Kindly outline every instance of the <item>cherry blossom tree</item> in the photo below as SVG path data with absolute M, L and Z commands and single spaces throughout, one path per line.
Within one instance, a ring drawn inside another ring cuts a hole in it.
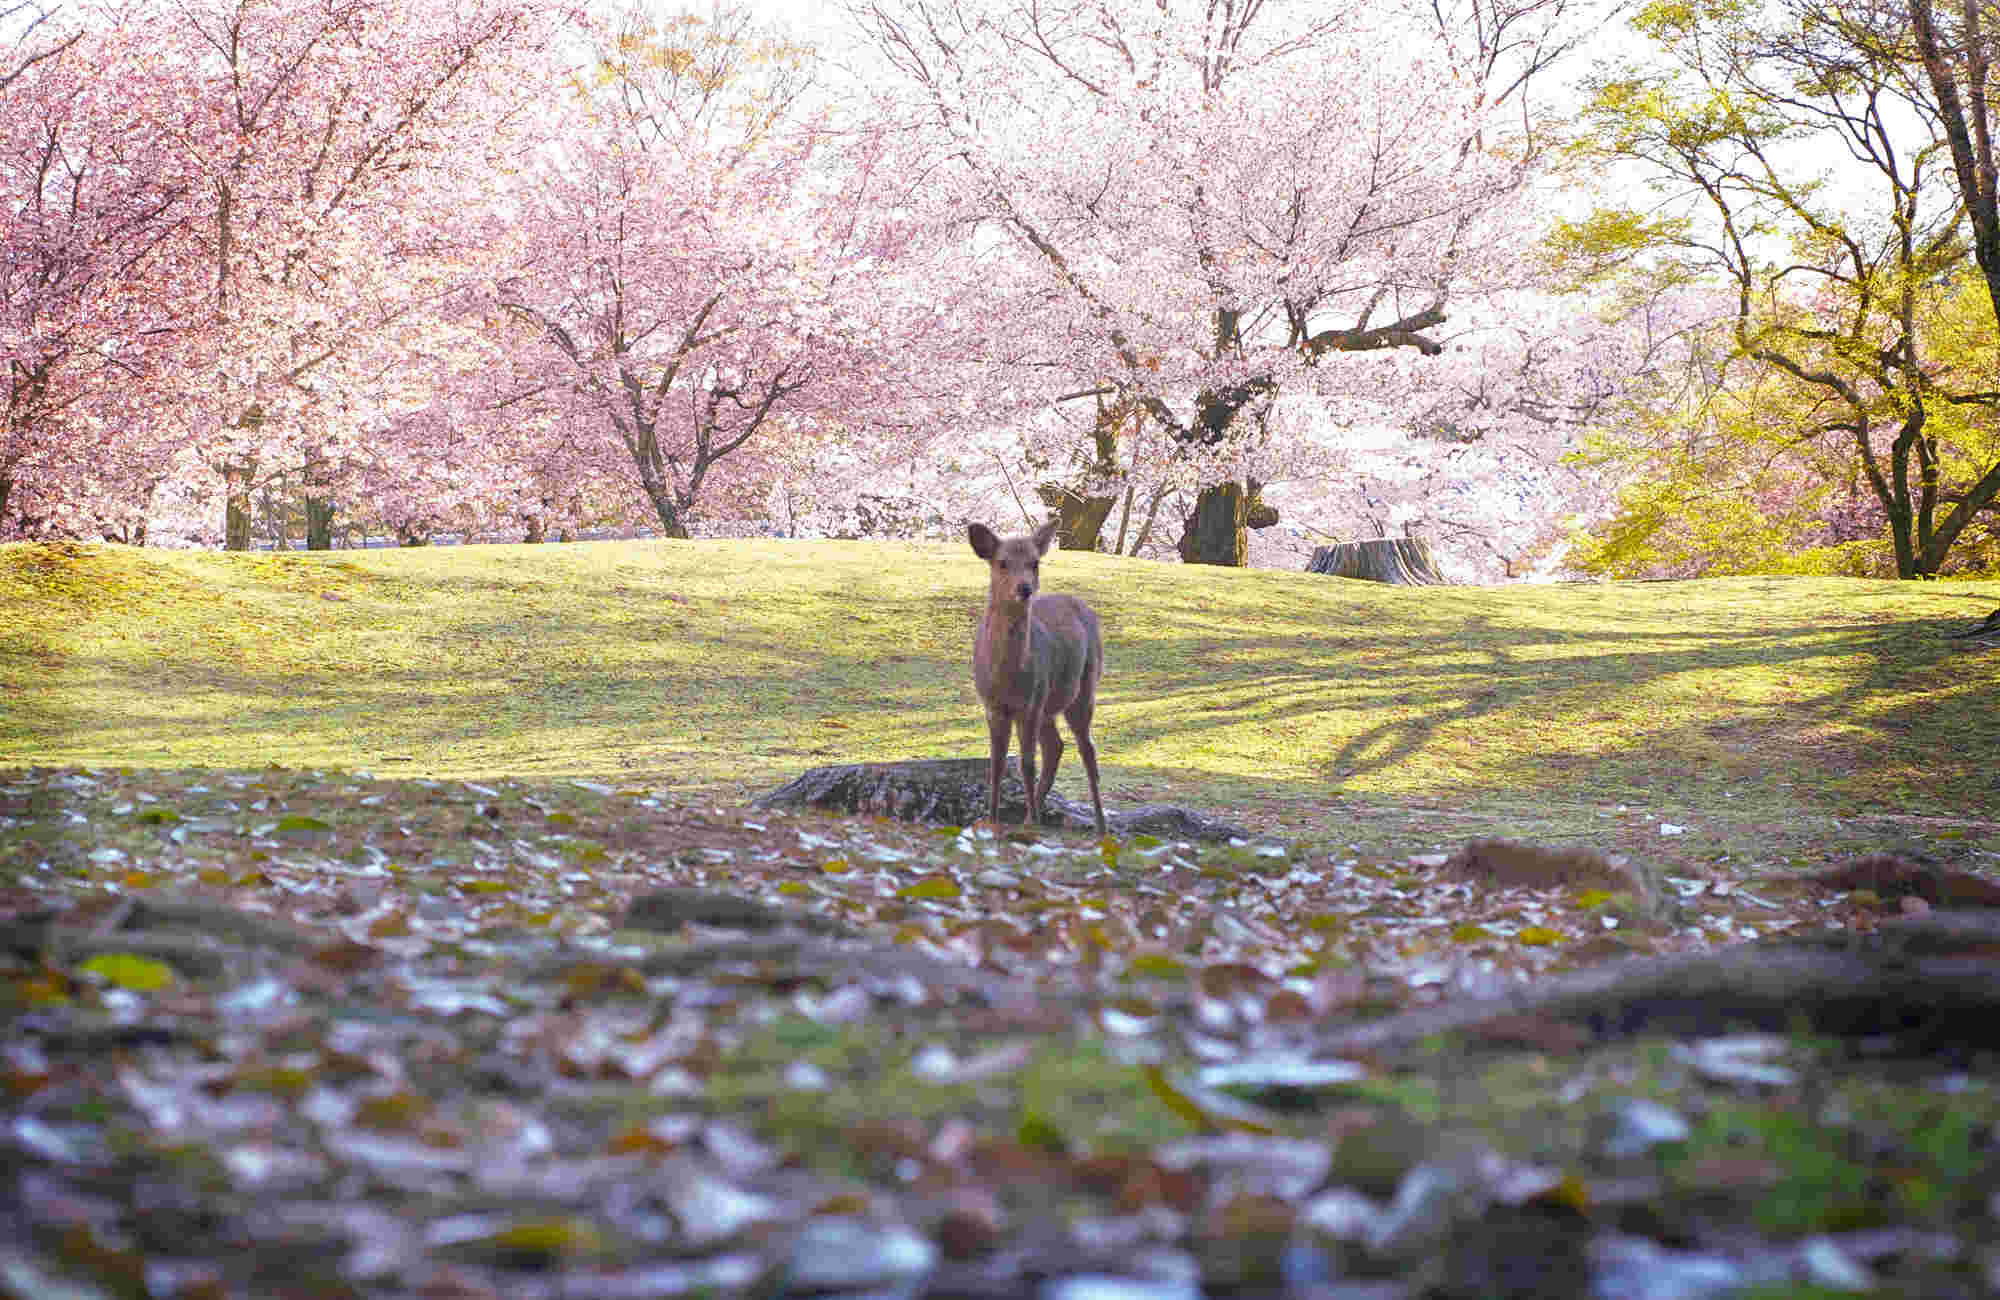
M 1142 422 L 1165 432 L 1173 473 L 1193 475 L 1199 502 L 1184 555 L 1241 564 L 1259 465 L 1269 474 L 1303 446 L 1277 414 L 1284 394 L 1312 394 L 1337 423 L 1401 424 L 1486 358 L 1443 332 L 1458 307 L 1512 285 L 1536 230 L 1522 194 L 1543 147 L 1527 84 L 1575 38 L 1562 4 L 1444 6 L 1248 4 L 1044 4 L 1027 1 L 868 0 L 852 9 L 893 78 L 894 103 L 931 219 L 965 233 L 964 255 L 994 292 L 987 319 L 1006 322 L 986 352 L 1021 404 L 997 414 L 1013 420 L 1036 401 L 1081 411 L 1054 419 L 1069 437 L 1040 456 L 1072 498 L 1103 504 L 1119 485 L 1118 448 Z
M 74 386 L 27 422 L 61 437 L 11 437 L 8 466 L 115 498 L 129 520 L 162 492 L 222 513 L 227 545 L 249 545 L 252 499 L 303 493 L 307 545 L 330 543 L 336 509 L 406 537 L 503 524 L 540 536 L 635 507 L 678 536 L 693 518 L 896 481 L 940 511 L 991 488 L 1042 501 L 1123 549 L 1181 544 L 1190 557 L 1242 561 L 1244 526 L 1272 517 L 1257 490 L 1351 482 L 1344 515 L 1466 529 L 1473 483 L 1520 482 L 1509 509 L 1534 498 L 1579 414 L 1601 399 L 1588 330 L 1519 285 L 1538 216 L 1526 193 L 1544 146 L 1527 87 L 1570 41 L 1572 0 L 1381 0 L 1340 10 L 1275 0 L 1211 7 L 872 0 L 853 9 L 887 75 L 841 104 L 809 53 L 759 29 L 752 10 L 578 15 L 529 0 L 144 1 L 80 13 L 76 50 L 13 65 L 22 86 L 90 47 L 102 70 L 75 83 L 98 147 L 125 151 L 87 183 L 126 182 L 143 221 L 119 226 L 118 256 L 91 254 L 91 309 L 33 307 L 39 339 L 57 318 L 96 330 L 62 373 L 130 379 Z M 5 123 L 10 185 L 34 172 L 35 119 Z M 81 266 L 48 222 L 60 193 L 48 187 L 41 235 L 13 208 L 22 243 Z M 1402 460 L 1391 466 L 1356 430 L 1393 430 Z
M 0 58 L 0 90 L 6 90 L 31 68 L 58 55 L 81 39 L 81 31 L 65 28 L 56 22 L 54 11 L 32 0 L 16 0 L 12 3 L 0 4 L 0 30 L 9 33 L 6 42 L 10 48 Z
M 1456 355 L 1394 423 L 1372 420 L 1366 402 L 1344 411 L 1313 395 L 1281 400 L 1274 420 L 1289 421 L 1291 438 L 1321 460 L 1287 483 L 1276 466 L 1266 470 L 1275 495 L 1301 518 L 1343 521 L 1345 536 L 1300 526 L 1299 550 L 1310 551 L 1317 543 L 1394 536 L 1420 539 L 1437 549 L 1447 574 L 1478 579 L 1522 579 L 1560 569 L 1564 539 L 1580 524 L 1601 515 L 1613 475 L 1601 459 L 1584 454 L 1596 429 L 1626 425 L 1637 412 L 1672 401 L 1696 381 L 1694 347 L 1715 311 L 1710 296 L 1674 288 L 1626 298 L 1557 291 L 1562 277 L 1549 266 L 1547 290 L 1499 294 L 1462 309 L 1438 341 Z M 1298 466 L 1308 458 L 1295 450 L 1286 459 Z
M 178 402 L 194 427 L 195 453 L 225 487 L 228 547 L 249 545 L 248 495 L 262 474 L 303 474 L 313 545 L 324 545 L 337 478 L 400 412 L 424 405 L 440 339 L 434 309 L 476 272 L 487 232 L 476 216 L 493 186 L 513 170 L 511 121 L 535 79 L 529 73 L 550 35 L 552 16 L 533 0 L 342 0 L 310 5 L 231 0 L 156 0 L 130 19 L 153 34 L 149 73 L 178 96 L 174 187 L 183 193 L 194 248 L 176 286 L 191 350 Z
M 169 327 L 153 300 L 128 288 L 158 266 L 178 235 L 180 192 L 159 173 L 168 107 L 139 76 L 129 28 L 87 34 L 15 7 L 0 20 L 22 31 L 0 78 L 0 355 L 7 367 L 5 422 L 0 428 L 0 535 L 40 534 L 144 536 L 144 501 L 161 478 L 158 438 L 152 436 L 145 387 Z
M 915 316 L 892 286 L 899 244 L 891 225 L 869 211 L 866 170 L 841 159 L 813 98 L 809 52 L 760 30 L 750 9 L 718 8 L 661 22 L 638 9 L 612 15 L 577 81 L 561 149 L 542 157 L 516 226 L 522 241 L 518 267 L 498 284 L 495 302 L 526 330 L 496 404 L 515 410 L 548 409 L 573 433 L 587 427 L 623 452 L 629 472 L 665 536 L 686 537 L 693 513 L 720 500 L 748 513 L 759 508 L 772 480 L 765 452 L 867 409 L 885 368 L 888 334 L 906 337 L 896 315 Z
M 810 462 L 799 450 L 860 429 L 850 412 L 881 407 L 889 353 L 932 319 L 895 268 L 903 241 L 896 222 L 868 209 L 870 148 L 830 149 L 819 116 L 805 112 L 806 52 L 754 33 L 744 12 L 649 27 L 630 15 L 612 19 L 583 58 L 548 39 L 557 17 L 526 4 L 379 6 L 372 0 L 314 6 L 163 0 L 86 16 L 87 47 L 100 62 L 70 86 L 105 121 L 154 124 L 145 156 L 127 150 L 114 174 L 155 196 L 160 237 L 144 262 L 79 256 L 83 234 L 29 230 L 27 213 L 64 211 L 47 162 L 77 131 L 12 103 L 9 170 L 32 198 L 12 209 L 15 248 L 44 256 L 33 300 L 16 274 L 9 300 L 48 344 L 57 284 L 81 282 L 84 265 L 130 313 L 94 352 L 76 345 L 72 310 L 61 357 L 110 356 L 132 368 L 141 338 L 160 356 L 121 414 L 100 401 L 92 443 L 78 406 L 23 364 L 5 466 L 37 463 L 37 484 L 63 483 L 65 500 L 112 496 L 137 519 L 163 479 L 177 501 L 225 501 L 227 545 L 248 546 L 253 505 L 304 492 L 307 544 L 329 545 L 336 499 L 357 519 L 407 538 L 503 523 L 539 536 L 619 512 L 629 491 L 672 532 L 721 485 L 753 511 L 769 477 Z M 786 452 L 758 465 L 760 443 Z M 112 474 L 126 462 L 145 483 Z M 38 75 L 39 52 L 16 69 Z

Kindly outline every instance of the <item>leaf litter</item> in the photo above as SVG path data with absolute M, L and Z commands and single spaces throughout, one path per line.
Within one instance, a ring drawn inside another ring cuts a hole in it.
M 1982 876 L 1876 862 L 1854 879 L 1639 863 L 1612 852 L 1479 840 L 1386 854 L 1339 846 L 1060 839 L 720 808 L 606 782 L 410 781 L 275 769 L 263 772 L 20 771 L 0 775 L 0 976 L 2 1291 L 23 1296 L 901 1294 L 1331 1294 L 1704 1294 L 1783 1282 L 1911 1294 L 2000 1286 L 2000 1256 L 1982 1244 L 2000 1213 L 1991 1046 L 1725 1032 L 1654 1042 L 1528 1013 L 1465 1034 L 1334 1053 L 1325 1027 L 1377 1023 L 1632 956 L 1670 958 L 1832 928 L 1863 937 L 1931 897 L 1978 897 Z M 1730 1205 L 1768 1207 L 1764 1231 L 1746 1235 Z

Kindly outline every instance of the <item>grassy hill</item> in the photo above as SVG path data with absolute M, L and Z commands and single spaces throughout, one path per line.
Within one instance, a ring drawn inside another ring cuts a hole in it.
M 964 545 L 732 540 L 236 555 L 65 545 L 0 546 L 0 765 L 290 766 L 372 771 L 383 776 L 595 776 L 737 801 L 823 762 L 981 753 L 984 730 L 967 663 L 985 569 Z M 1267 824 L 1327 829 L 1341 806 L 1532 815 L 1554 825 L 1640 806 L 1668 821 L 1726 814 L 1742 826 L 1861 814 L 1976 824 L 2000 803 L 2000 657 L 1939 637 L 2000 605 L 2000 582 L 1948 584 L 1773 578 L 1630 584 L 1408 589 L 1283 572 L 1211 570 L 1064 552 L 1045 565 L 1047 587 L 1082 594 L 1103 613 L 1109 658 L 1097 728 L 1111 804 L 1155 800 L 1243 810 Z

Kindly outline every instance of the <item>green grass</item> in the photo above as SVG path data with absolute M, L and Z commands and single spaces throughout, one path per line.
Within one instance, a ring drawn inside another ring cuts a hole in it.
M 1922 1099 L 1860 1079 L 1840 1083 L 1839 1123 L 1827 1123 L 1791 1108 L 1741 1101 L 1716 1103 L 1699 1121 L 1684 1148 L 1667 1153 L 1665 1163 L 1670 1183 L 1680 1195 L 1697 1198 L 1705 1191 L 1705 1162 L 1763 1163 L 1762 1192 L 1754 1205 L 1754 1221 L 1767 1232 L 1791 1236 L 1872 1228 L 1909 1220 L 1942 1219 L 1963 1211 L 1968 1184 L 1984 1165 L 1975 1148 L 1978 1130 L 1991 1110 L 1990 1100 L 1978 1097 Z M 1847 1109 L 1853 1096 L 1875 1101 L 1877 1109 Z
M 414 776 L 592 776 L 740 800 L 820 763 L 981 753 L 984 729 L 968 666 L 985 569 L 964 545 L 775 542 L 607 543 L 244 556 L 89 546 L 0 546 L 0 765 L 295 766 Z M 1108 663 L 1097 728 L 1110 800 L 1251 809 L 1280 822 L 1323 822 L 1334 802 L 1390 802 L 1447 817 L 1464 808 L 1603 811 L 1625 802 L 1659 811 L 1728 809 L 1745 822 L 1866 813 L 1977 822 L 2000 804 L 2000 658 L 1938 637 L 2000 605 L 2000 585 L 1779 578 L 1493 588 L 1399 588 L 1285 572 L 1217 570 L 1064 552 L 1044 566 L 1047 584 L 1088 598 L 1104 616 Z

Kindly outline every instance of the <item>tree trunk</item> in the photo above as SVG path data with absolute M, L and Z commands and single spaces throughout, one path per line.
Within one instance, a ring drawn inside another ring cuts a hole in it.
M 329 484 L 309 465 L 307 471 L 307 483 L 304 499 L 306 549 L 310 551 L 324 551 L 332 549 L 332 528 L 337 506 Z
M 225 530 L 224 549 L 228 551 L 247 551 L 251 548 L 252 506 L 250 495 L 250 466 L 239 462 L 225 465 L 223 471 L 225 490 Z
M 660 522 L 662 536 L 671 539 L 688 540 L 690 536 L 682 511 L 669 488 L 656 476 L 642 476 L 642 484 Z
M 1247 530 L 1274 526 L 1280 518 L 1278 510 L 1261 500 L 1261 484 L 1252 478 L 1246 484 L 1233 481 L 1203 488 L 1195 512 L 1176 547 L 1184 562 L 1244 567 L 1248 564 Z
M 1960 196 L 1972 232 L 1975 257 L 1996 315 L 2000 315 L 2000 170 L 1994 166 L 1992 106 L 1988 85 L 1991 51 L 1980 25 L 1981 9 L 1970 2 L 1963 7 L 1966 23 L 1964 31 L 1939 33 L 1931 0 L 1914 0 L 1909 8 L 1919 54 L 1934 93 L 1940 127 L 1949 145 Z M 1959 93 L 1962 72 L 1967 94 Z
M 1446 585 L 1449 581 L 1438 571 L 1428 543 L 1416 538 L 1381 538 L 1317 548 L 1306 568 L 1307 572 L 1401 585 Z
M 308 495 L 304 499 L 306 522 L 306 549 L 313 551 L 323 551 L 332 549 L 332 522 L 337 509 L 332 497 Z
M 332 526 L 337 507 L 334 497 L 331 467 L 318 448 L 307 452 L 302 477 L 302 497 L 304 520 L 305 548 L 310 551 L 324 551 L 332 549 Z
M 1097 496 L 1089 491 L 1092 487 L 1116 481 L 1119 476 L 1117 434 L 1127 419 L 1140 420 L 1144 415 L 1123 401 L 1107 405 L 1099 396 L 1092 432 L 1093 459 L 1079 487 L 1059 482 L 1043 483 L 1035 490 L 1044 504 L 1056 513 L 1058 524 L 1057 534 L 1064 550 L 1094 551 L 1102 549 L 1102 531 L 1118 501 L 1117 492 Z
M 146 544 L 147 530 L 147 521 L 142 517 L 132 524 L 122 527 L 105 526 L 100 530 L 105 541 L 119 544 L 142 547 Z
M 1055 512 L 1058 522 L 1057 535 L 1064 551 L 1095 551 L 1101 549 L 1102 530 L 1118 500 L 1116 496 L 1083 496 L 1059 484 L 1044 484 L 1037 487 L 1037 493 L 1045 505 Z
M 1185 563 L 1245 567 L 1248 560 L 1245 494 L 1241 482 L 1231 481 L 1202 488 L 1196 508 L 1178 544 L 1179 553 Z
M 1140 555 L 1152 537 L 1160 508 L 1171 490 L 1170 480 L 1157 485 L 1149 498 L 1145 517 L 1129 551 L 1124 549 L 1125 524 L 1121 521 L 1119 543 L 1119 553 L 1134 556 Z M 1128 503 L 1131 498 L 1128 491 Z

